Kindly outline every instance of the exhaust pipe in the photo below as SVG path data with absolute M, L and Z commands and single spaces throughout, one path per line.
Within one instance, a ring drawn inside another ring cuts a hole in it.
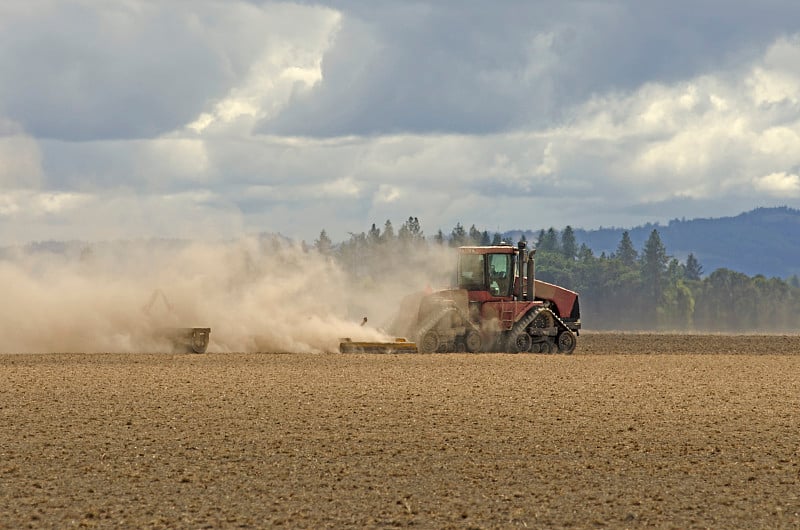
M 535 261 L 534 257 L 536 250 L 532 249 L 528 254 L 527 269 L 527 284 L 526 295 L 528 301 L 533 301 L 535 297 Z
M 526 258 L 526 242 L 522 241 L 518 241 L 518 263 L 516 268 L 518 272 L 517 276 L 518 282 L 515 291 L 516 300 L 523 300 L 523 292 L 524 262 Z

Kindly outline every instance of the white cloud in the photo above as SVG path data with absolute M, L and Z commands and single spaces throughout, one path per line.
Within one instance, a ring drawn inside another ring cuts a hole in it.
M 766 105 L 784 103 L 795 105 L 799 102 L 798 95 L 800 91 L 800 36 L 795 35 L 791 37 L 781 37 L 774 42 L 766 52 L 761 63 L 753 68 L 751 73 L 745 82 L 751 91 L 751 96 L 756 105 Z
M 67 214 L 87 205 L 91 200 L 90 195 L 71 192 L 39 192 L 28 190 L 10 190 L 0 194 L 0 218 L 14 218 L 18 217 L 24 220 L 31 220 L 40 219 L 46 216 L 51 216 Z
M 753 179 L 753 185 L 756 191 L 762 192 L 776 197 L 791 198 L 795 198 L 800 197 L 800 176 L 783 172 L 778 172 Z
M 759 67 L 754 69 L 748 80 L 748 84 L 752 92 L 752 97 L 755 103 L 759 105 L 765 105 L 786 102 L 793 104 L 798 104 L 798 91 L 800 88 L 800 80 L 791 75 L 786 72 L 769 70 Z
M 397 201 L 401 197 L 401 193 L 400 189 L 394 186 L 384 184 L 380 186 L 375 196 L 376 203 L 392 203 Z
M 250 64 L 245 75 L 232 87 L 224 97 L 199 114 L 187 127 L 199 134 L 216 125 L 224 127 L 244 118 L 247 132 L 257 120 L 273 117 L 292 97 L 313 87 L 322 79 L 321 63 L 324 54 L 338 31 L 342 14 L 328 9 L 287 4 L 273 5 L 261 10 L 248 9 L 250 16 L 249 24 L 257 23 L 262 34 L 262 42 L 256 45 L 260 51 Z M 302 29 L 296 27 L 296 20 L 303 20 Z M 288 32 L 287 28 L 297 28 Z
M 348 176 L 333 181 L 324 183 L 321 187 L 322 191 L 322 195 L 334 198 L 345 197 L 358 197 L 361 192 L 361 186 L 352 176 Z
M 685 208 L 681 215 L 733 214 L 692 205 L 755 206 L 780 198 L 800 207 L 797 178 L 800 148 L 800 38 L 768 28 L 755 41 L 712 34 L 687 35 L 685 27 L 638 27 L 637 3 L 571 4 L 513 9 L 486 3 L 362 4 L 343 0 L 334 5 L 203 0 L 189 4 L 128 0 L 100 6 L 92 2 L 8 2 L 0 8 L 0 238 L 213 234 L 272 230 L 311 240 L 324 226 L 335 238 L 389 218 L 397 222 L 418 215 L 429 235 L 458 221 L 494 229 L 573 225 L 642 223 L 672 208 Z M 735 61 L 715 50 L 736 44 Z M 652 47 L 652 31 L 664 38 L 664 49 Z M 618 31 L 596 31 L 598 19 Z M 672 8 L 653 8 L 668 19 Z M 739 5 L 733 13 L 756 12 Z

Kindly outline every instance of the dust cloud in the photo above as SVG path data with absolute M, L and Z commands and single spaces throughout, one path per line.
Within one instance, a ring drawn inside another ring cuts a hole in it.
M 169 351 L 170 347 L 158 333 L 161 328 L 182 327 L 211 327 L 209 351 L 336 352 L 341 336 L 359 340 L 393 340 L 381 329 L 390 321 L 404 296 L 441 280 L 441 273 L 436 279 L 386 263 L 380 278 L 352 276 L 331 258 L 279 238 L 248 238 L 235 241 L 216 243 L 165 241 L 118 242 L 76 246 L 70 250 L 6 250 L 0 259 L 0 288 L 3 294 L 0 316 L 3 332 L 0 351 L 10 353 L 49 352 L 134 352 Z M 450 266 L 443 250 L 440 256 L 427 256 L 422 259 L 434 262 L 434 272 Z M 362 326 L 362 317 L 368 316 L 368 323 Z

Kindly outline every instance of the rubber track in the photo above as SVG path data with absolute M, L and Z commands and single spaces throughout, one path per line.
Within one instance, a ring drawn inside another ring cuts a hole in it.
M 446 306 L 427 318 L 414 333 L 415 341 L 419 344 L 422 337 L 429 331 L 446 315 L 450 312 L 456 310 L 456 308 L 452 306 Z
M 527 333 L 527 328 L 541 312 L 546 311 L 550 312 L 553 317 L 557 318 L 555 314 L 551 310 L 544 308 L 540 308 L 530 313 L 514 325 L 509 335 L 504 348 L 511 352 L 512 343 L 520 332 L 524 332 Z
M 512 329 L 512 332 L 509 336 L 509 341 L 506 345 L 506 349 L 510 347 L 510 342 L 521 330 L 525 330 L 541 312 L 548 311 L 553 318 L 558 328 L 562 331 L 573 333 L 565 323 L 552 310 L 545 308 L 540 308 L 530 313 L 525 317 L 516 323 Z M 554 346 L 558 347 L 557 342 Z M 557 333 L 556 338 L 559 334 L 561 333 Z
M 561 326 L 562 330 L 572 334 L 574 335 L 574 333 L 558 316 L 553 313 L 553 315 L 557 323 Z M 555 343 L 557 353 L 561 353 L 558 349 L 558 344 L 556 340 L 556 345 Z M 574 337 L 576 341 L 576 346 L 577 344 L 577 337 Z M 558 333 L 556 337 L 558 337 Z M 573 350 L 574 352 L 574 347 Z
M 419 344 L 423 336 L 432 329 L 446 316 L 451 312 L 456 312 L 471 330 L 481 333 L 479 329 L 462 311 L 454 305 L 447 305 L 427 318 L 421 326 L 417 329 L 413 335 L 418 345 Z

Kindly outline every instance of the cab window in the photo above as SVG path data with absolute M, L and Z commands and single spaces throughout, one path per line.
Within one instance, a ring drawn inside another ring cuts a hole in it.
M 510 294 L 511 262 L 511 256 L 508 254 L 488 254 L 489 262 L 489 289 L 491 295 L 498 296 L 506 296 Z
M 476 254 L 463 254 L 460 261 L 459 280 L 459 287 L 469 290 L 480 290 L 485 289 L 485 280 L 484 255 Z

